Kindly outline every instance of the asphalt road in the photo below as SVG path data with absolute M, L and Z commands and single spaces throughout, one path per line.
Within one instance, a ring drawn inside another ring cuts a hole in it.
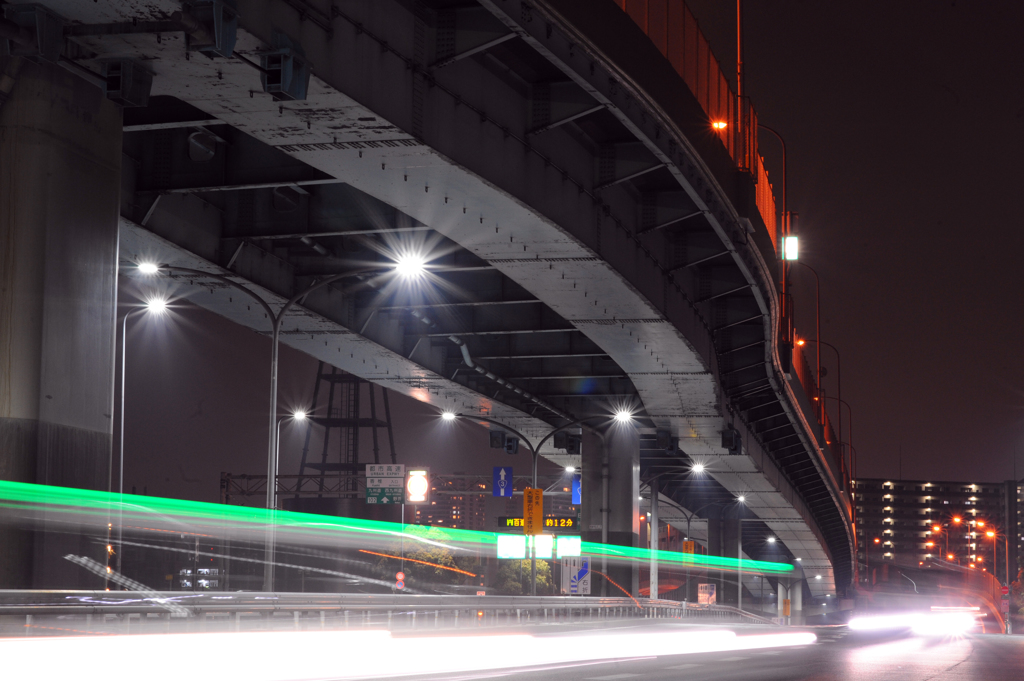
M 444 676 L 450 680 L 500 678 L 515 681 L 528 678 L 532 681 L 651 681 L 667 680 L 705 681 L 1019 681 L 1024 678 L 1024 637 L 986 634 L 974 634 L 956 638 L 938 639 L 913 636 L 867 636 L 839 628 L 811 628 L 818 638 L 815 644 L 791 648 L 677 655 L 657 655 L 658 651 L 637 651 L 639 657 L 599 663 L 573 663 L 554 666 L 498 670 Z M 726 627 L 742 635 L 769 632 L 762 628 Z M 623 626 L 621 631 L 633 633 L 646 627 Z

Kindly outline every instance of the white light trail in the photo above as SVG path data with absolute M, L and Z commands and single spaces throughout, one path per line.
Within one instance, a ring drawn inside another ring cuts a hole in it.
M 360 631 L 265 632 L 59 637 L 24 637 L 0 639 L 0 657 L 10 678 L 64 678 L 75 681 L 109 681 L 109 666 L 83 663 L 90 660 L 115 660 L 122 669 L 145 669 L 147 681 L 182 681 L 201 669 L 203 678 L 234 678 L 238 673 L 238 660 L 252 660 L 245 673 L 246 681 L 302 681 L 316 679 L 384 678 L 426 674 L 438 674 L 634 658 L 639 650 L 657 651 L 661 656 L 799 646 L 813 643 L 817 638 L 812 633 L 786 633 L 739 636 L 728 630 L 698 631 L 648 631 L 599 633 L 541 638 L 525 635 L 392 637 L 388 631 Z M 359 655 L 336 655 L 339 650 L 359 651 Z M 283 654 L 287 651 L 302 651 L 298 654 Z

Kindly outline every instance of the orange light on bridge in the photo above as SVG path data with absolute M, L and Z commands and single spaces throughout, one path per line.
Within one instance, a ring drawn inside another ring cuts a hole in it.
M 975 522 L 978 527 L 984 527 L 986 522 L 979 520 Z
M 879 544 L 880 543 L 880 539 L 879 538 L 875 538 L 874 541 L 875 544 Z
M 799 339 L 796 344 L 799 346 L 804 346 L 806 343 L 807 342 L 803 339 Z
M 934 543 L 932 542 L 926 542 L 925 545 L 926 547 L 930 547 L 929 548 L 934 546 Z
M 954 555 L 952 554 L 947 554 L 947 560 L 951 561 L 954 559 Z
M 974 567 L 975 569 L 975 565 L 972 563 L 968 566 L 973 569 Z
M 932 528 L 934 532 L 941 532 L 941 527 L 938 525 L 936 525 Z
M 716 130 L 724 130 L 727 126 L 727 122 L 723 121 L 714 121 L 711 126 Z
M 986 534 L 987 537 L 995 537 L 996 535 L 996 533 L 992 531 L 987 531 Z

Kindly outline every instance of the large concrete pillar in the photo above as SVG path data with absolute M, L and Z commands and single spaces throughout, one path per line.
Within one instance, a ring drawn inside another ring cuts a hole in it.
M 804 621 L 804 616 L 802 604 L 803 589 L 804 589 L 803 581 L 793 583 L 790 590 L 791 608 L 791 623 L 795 625 L 801 625 Z
M 120 111 L 98 88 L 55 66 L 39 65 L 23 61 L 10 96 L 0 109 L 0 479 L 107 490 L 112 435 L 113 363 L 115 343 L 116 285 L 122 120 Z M 79 536 L 42 532 L 31 535 L 0 526 L 0 587 L 97 587 L 97 579 L 61 558 L 68 551 L 103 559 L 102 548 Z
M 606 431 L 603 438 L 584 430 L 582 446 L 582 517 L 583 537 L 584 541 L 601 542 L 623 546 L 637 547 L 639 543 L 639 434 L 630 426 L 614 425 Z M 599 561 L 594 565 L 594 569 L 604 572 L 624 589 L 637 597 L 639 590 L 639 564 L 635 561 L 628 564 L 607 563 L 607 571 Z M 607 590 L 607 597 L 621 596 L 622 592 L 613 586 L 608 589 L 607 580 L 597 579 L 594 584 L 601 584 L 601 591 Z
M 733 558 L 738 558 L 738 542 L 739 522 L 734 511 L 720 507 L 710 507 L 708 515 L 708 551 L 709 555 Z M 719 572 L 710 574 L 711 581 L 716 583 L 717 600 L 718 604 L 736 605 L 738 601 L 738 593 L 737 588 L 738 576 L 737 572 Z
M 790 598 L 789 594 L 789 590 L 784 579 L 779 578 L 777 588 L 778 592 L 777 601 L 777 617 L 781 618 L 785 617 L 785 602 Z

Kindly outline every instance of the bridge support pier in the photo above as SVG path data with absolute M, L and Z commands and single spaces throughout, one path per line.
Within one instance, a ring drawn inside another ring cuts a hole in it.
M 793 582 L 790 588 L 791 612 L 791 624 L 796 625 L 802 625 L 804 622 L 804 616 L 802 604 L 803 590 L 803 580 Z
M 785 624 L 785 602 L 789 597 L 789 589 L 787 585 L 787 580 L 779 577 L 777 589 L 778 590 L 777 603 L 777 617 L 781 619 L 783 624 Z
M 604 433 L 604 438 L 584 430 L 582 444 L 582 537 L 584 541 L 601 542 L 622 546 L 637 547 L 639 543 L 639 434 L 630 426 L 614 425 Z M 618 585 L 635 597 L 639 594 L 639 563 L 622 564 L 594 562 L 592 569 L 603 572 Z M 593 582 L 595 589 L 593 595 L 622 596 L 622 592 L 603 578 L 597 577 Z
M 106 490 L 110 474 L 118 241 L 122 124 L 121 110 L 96 87 L 56 66 L 0 58 L 0 72 L 17 73 L 9 97 L 0 108 L 0 377 L 0 479 Z M 69 552 L 106 562 L 102 547 L 74 534 L 34 533 L 0 527 L 0 588 L 102 588 L 99 578 L 62 559 Z
M 736 516 L 735 510 L 716 507 L 710 507 L 708 517 L 708 551 L 709 555 L 733 558 L 738 558 L 738 541 L 740 522 Z M 738 605 L 738 574 L 732 573 L 718 572 L 717 576 L 709 575 L 710 581 L 716 583 L 717 600 L 719 604 Z

